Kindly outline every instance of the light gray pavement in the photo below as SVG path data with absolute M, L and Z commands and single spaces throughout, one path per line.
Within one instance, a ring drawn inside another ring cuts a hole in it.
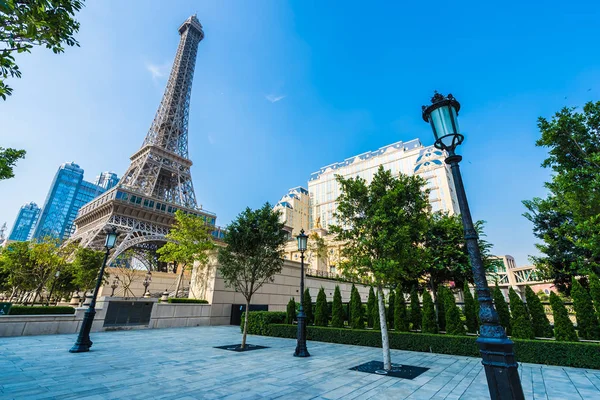
M 90 353 L 72 354 L 68 352 L 75 339 L 76 335 L 60 335 L 6 338 L 0 338 L 0 398 L 5 399 L 197 399 L 397 399 L 461 399 L 477 400 L 489 398 L 485 377 L 479 358 L 475 358 L 392 350 L 392 362 L 427 367 L 428 371 L 413 380 L 407 380 L 347 370 L 352 367 L 368 361 L 381 359 L 381 351 L 376 348 L 309 342 L 308 347 L 312 357 L 303 359 L 293 357 L 294 340 L 249 335 L 249 343 L 271 347 L 266 349 L 240 353 L 217 349 L 212 346 L 239 343 L 241 337 L 238 326 L 207 327 L 92 333 L 94 344 Z M 520 372 L 527 399 L 600 399 L 600 370 L 592 370 L 523 364 Z

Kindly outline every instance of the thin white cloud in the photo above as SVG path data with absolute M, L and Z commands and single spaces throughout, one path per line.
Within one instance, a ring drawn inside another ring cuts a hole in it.
M 146 63 L 146 69 L 151 73 L 152 77 L 154 80 L 159 79 L 165 77 L 169 74 L 170 65 L 169 64 L 165 64 L 159 65 L 151 63 Z
M 266 99 L 272 103 L 275 103 L 285 98 L 287 96 L 285 95 L 281 95 L 269 94 L 265 96 Z

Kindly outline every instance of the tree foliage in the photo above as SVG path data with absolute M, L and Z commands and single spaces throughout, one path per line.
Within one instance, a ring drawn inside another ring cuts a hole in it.
M 506 334 L 510 336 L 512 334 L 510 312 L 504 296 L 500 288 L 496 283 L 492 293 L 493 302 L 499 317 L 499 321 L 501 325 L 505 328 Z
M 456 304 L 455 297 L 451 290 L 447 290 L 444 297 L 444 304 L 446 311 L 446 333 L 452 335 L 464 335 L 465 331 L 464 324 L 461 317 L 461 312 L 459 308 Z
M 5 84 L 5 80 L 9 77 L 21 78 L 21 72 L 15 60 L 15 55 L 21 53 L 29 53 L 34 46 L 45 46 L 56 54 L 64 52 L 64 46 L 80 46 L 74 36 L 79 29 L 79 23 L 73 17 L 83 6 L 83 1 L 77 0 L 2 0 L 0 4 L 0 97 L 6 100 L 7 96 L 12 95 L 12 88 Z
M 571 296 L 573 300 L 573 306 L 575 311 L 577 323 L 577 329 L 579 337 L 586 340 L 596 340 L 600 338 L 600 329 L 594 307 L 593 306 L 591 297 L 584 287 L 581 285 L 577 279 L 573 278 L 571 289 Z
M 527 307 L 511 286 L 509 289 L 509 295 L 511 318 L 511 327 L 512 337 L 523 339 L 534 339 L 534 332 L 532 322 Z
M 476 333 L 479 327 L 473 295 L 472 295 L 468 285 L 466 281 L 463 288 L 464 306 L 464 311 L 466 323 L 467 331 L 470 333 Z
M 548 156 L 541 165 L 553 171 L 551 182 L 544 184 L 549 192 L 546 198 L 535 198 L 523 202 L 528 211 L 523 215 L 534 224 L 534 235 L 543 242 L 536 245 L 543 255 L 531 258 L 544 279 L 552 279 L 559 290 L 568 294 L 573 277 L 590 273 L 600 273 L 600 134 L 600 102 L 588 102 L 583 108 L 583 112 L 576 112 L 574 108 L 564 108 L 555 114 L 550 120 L 540 117 L 537 124 L 542 135 L 535 145 L 548 148 Z
M 306 323 L 309 325 L 313 323 L 314 323 L 314 318 L 313 307 L 312 298 L 310 294 L 310 292 L 308 288 L 306 288 L 304 292 L 303 301 L 302 303 L 304 312 L 306 316 Z
M 326 296 L 325 291 L 323 287 L 321 287 L 318 293 L 316 303 L 314 319 L 315 326 L 328 326 L 329 319 L 329 315 Z
M 438 326 L 440 331 L 446 331 L 446 318 L 445 301 L 444 301 L 447 289 L 447 287 L 442 285 L 437 286 L 437 291 L 435 299 L 435 304 L 437 308 L 437 316 Z
M 525 293 L 527 305 L 531 318 L 535 337 L 552 337 L 552 329 L 540 299 L 530 287 L 531 286 L 525 286 Z
M 407 332 L 409 331 L 409 324 L 410 322 L 408 318 L 405 299 L 401 289 L 398 289 L 396 295 L 394 306 L 394 328 L 396 331 Z
M 343 309 L 342 298 L 340 289 L 338 285 L 336 285 L 333 298 L 332 311 L 332 318 L 331 323 L 332 327 L 339 328 L 344 327 L 344 314 Z
M 411 325 L 412 330 L 418 330 L 421 328 L 422 316 L 419 298 L 418 295 L 417 288 L 413 287 L 410 294 L 410 318 L 412 326 Z
M 387 316 L 387 321 L 389 329 L 394 327 L 394 318 L 395 298 L 395 292 L 392 290 L 390 290 L 389 295 L 388 305 Z
M 4 148 L 0 147 L 0 180 L 9 179 L 14 177 L 13 169 L 19 159 L 25 158 L 26 150 L 19 150 L 11 148 Z M 0 79 L 0 91 L 2 90 L 1 87 L 2 84 Z M 1 54 L 0 56 L 0 63 L 1 61 Z
M 362 302 L 359 293 L 357 289 L 353 283 L 351 291 L 351 298 L 349 306 L 350 312 L 350 319 L 349 324 L 352 329 L 364 329 L 364 322 Z
M 578 341 L 578 337 L 568 314 L 567 310 L 559 296 L 552 292 L 550 294 L 550 302 L 553 313 L 554 325 L 554 336 L 557 341 Z
M 600 323 L 600 280 L 597 275 L 592 273 L 588 278 L 590 291 L 590 295 L 593 301 L 595 308 L 597 317 L 598 317 Z
M 224 241 L 226 245 L 218 250 L 219 270 L 227 286 L 233 287 L 243 295 L 246 300 L 246 309 L 248 310 L 252 296 L 264 283 L 273 281 L 275 274 L 281 272 L 283 265 L 283 247 L 286 241 L 286 234 L 283 229 L 283 224 L 279 222 L 279 213 L 272 210 L 272 206 L 267 202 L 262 208 L 255 210 L 247 208 L 241 213 L 228 226 Z M 243 348 L 245 344 L 247 329 L 248 313 L 246 313 L 242 343 Z
M 374 287 L 369 287 L 369 293 L 367 303 L 367 311 L 366 320 L 368 328 L 373 328 L 374 324 L 374 318 L 378 319 L 377 312 L 377 302 L 373 288 Z
M 75 254 L 75 258 L 73 263 L 75 267 L 74 279 L 73 282 L 77 289 L 85 292 L 94 289 L 96 283 L 98 278 L 99 272 L 103 262 L 104 256 L 104 252 L 94 250 L 87 248 L 78 248 Z M 110 274 L 106 273 L 103 276 L 103 282 L 107 282 Z
M 427 290 L 424 290 L 422 297 L 423 301 L 421 331 L 424 333 L 438 333 L 438 329 L 436 319 L 435 310 L 432 297 Z
M 286 323 L 289 324 L 293 324 L 293 322 L 296 318 L 296 303 L 294 299 L 295 298 L 290 298 L 286 308 Z

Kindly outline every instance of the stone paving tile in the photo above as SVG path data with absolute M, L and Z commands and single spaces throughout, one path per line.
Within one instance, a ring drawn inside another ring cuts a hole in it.
M 374 348 L 309 342 L 308 347 L 312 357 L 301 359 L 292 356 L 296 340 L 253 336 L 249 336 L 249 343 L 270 347 L 247 353 L 229 352 L 212 347 L 239 342 L 240 336 L 238 327 L 221 326 L 94 333 L 94 345 L 90 353 L 68 354 L 76 335 L 59 335 L 7 338 L 0 339 L 0 399 L 145 399 L 227 399 L 231 400 L 294 399 L 463 399 L 476 400 L 489 398 L 485 375 L 480 360 L 475 358 L 391 350 L 393 363 L 421 366 L 431 369 L 413 380 L 400 379 L 348 370 L 367 361 L 381 360 L 381 350 Z M 526 399 L 600 399 L 600 371 L 594 370 L 522 364 L 519 370 Z

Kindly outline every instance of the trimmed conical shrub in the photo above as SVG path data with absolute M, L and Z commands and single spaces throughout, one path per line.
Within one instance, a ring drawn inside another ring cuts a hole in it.
M 289 324 L 293 324 L 293 322 L 296 318 L 296 304 L 294 298 L 291 298 L 287 305 L 286 312 L 286 323 Z
M 363 309 L 362 302 L 358 290 L 353 286 L 353 291 L 351 295 L 351 322 L 350 324 L 352 329 L 364 329 Z
M 377 298 L 376 299 L 374 306 L 371 310 L 371 315 L 373 322 L 373 329 L 378 330 L 382 329 L 381 328 L 380 321 L 379 308 L 379 304 Z M 385 297 L 384 299 L 384 314 L 385 312 Z
M 344 313 L 343 309 L 341 293 L 340 289 L 338 285 L 336 285 L 333 298 L 332 311 L 332 318 L 331 323 L 332 327 L 339 328 L 344 328 Z
M 446 333 L 450 335 L 464 335 L 465 331 L 464 324 L 461 317 L 461 312 L 456 304 L 454 294 L 447 288 L 444 294 L 444 305 L 446 312 Z
M 470 333 L 476 333 L 478 330 L 478 321 L 476 313 L 476 308 L 474 303 L 474 299 L 469 288 L 468 283 L 465 282 L 463 290 L 464 304 L 464 312 L 466 321 L 467 331 Z
M 396 297 L 394 307 L 394 330 L 399 331 L 405 332 L 409 331 L 409 321 L 407 313 L 405 300 L 404 295 L 400 289 L 397 290 Z
M 550 303 L 553 311 L 554 327 L 554 336 L 557 341 L 578 341 L 578 338 L 572 323 L 568 315 L 567 310 L 562 301 L 554 292 L 550 292 Z
M 394 327 L 394 318 L 395 298 L 395 294 L 393 290 L 390 290 L 389 296 L 389 300 L 388 305 L 386 318 L 389 329 Z
M 416 287 L 414 287 L 411 292 L 410 297 L 410 318 L 412 325 L 412 330 L 419 330 L 421 327 L 422 317 L 419 299 L 418 294 Z
M 534 337 L 533 325 L 526 306 L 523 302 L 518 294 L 510 286 L 509 294 L 511 318 L 512 338 L 533 339 Z
M 374 287 L 370 287 L 369 292 L 367 303 L 367 310 L 366 317 L 367 327 L 369 328 L 373 328 L 374 324 L 374 316 L 375 310 L 377 307 L 377 303 L 373 288 Z
M 446 331 L 446 316 L 445 303 L 444 299 L 446 295 L 447 288 L 441 285 L 437 287 L 436 298 L 435 304 L 437 308 L 437 319 L 438 323 L 439 331 Z
M 511 321 L 509 309 L 503 294 L 497 284 L 494 288 L 492 296 L 496 310 L 498 314 L 500 324 L 505 328 L 506 334 L 510 336 L 512 334 L 511 325 Z
M 323 287 L 321 287 L 318 294 L 316 303 L 315 312 L 315 326 L 328 326 L 328 322 L 329 318 L 328 312 L 327 301 L 325 291 Z
M 314 316 L 312 303 L 312 299 L 308 288 L 306 288 L 304 292 L 303 306 L 304 312 L 306 316 L 306 321 L 307 325 L 311 325 L 314 321 Z
M 600 280 L 597 275 L 592 273 L 589 276 L 590 295 L 593 301 L 595 308 L 597 317 L 600 319 Z
M 539 298 L 529 286 L 525 286 L 525 294 L 527 305 L 531 318 L 535 338 L 536 337 L 552 337 L 552 329 L 551 327 L 543 306 Z
M 421 331 L 424 333 L 436 333 L 438 332 L 435 314 L 435 310 L 432 298 L 428 291 L 424 289 L 422 297 L 423 302 L 422 313 L 422 318 Z
M 589 294 L 578 281 L 577 279 L 572 278 L 571 295 L 576 316 L 578 334 L 580 338 L 588 340 L 597 340 L 600 336 L 600 329 L 591 298 Z

